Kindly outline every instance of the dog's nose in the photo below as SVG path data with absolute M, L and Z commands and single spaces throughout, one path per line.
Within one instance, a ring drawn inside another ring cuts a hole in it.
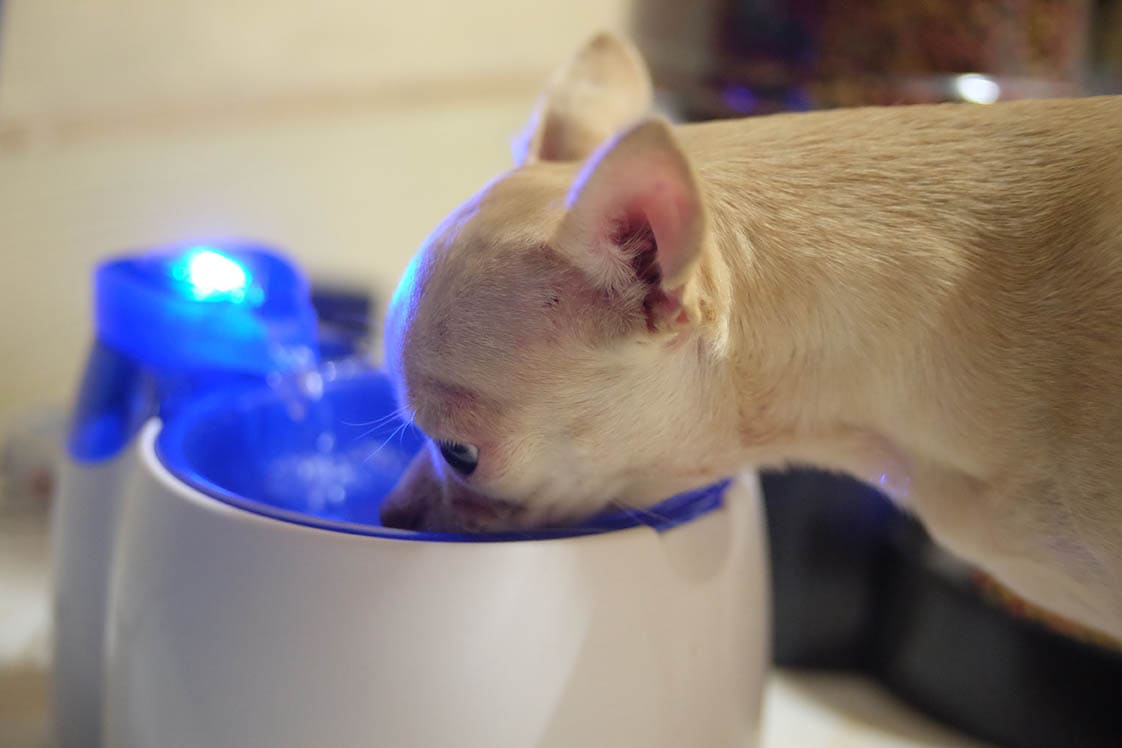
M 431 456 L 427 450 L 418 454 L 407 468 L 395 487 L 384 499 L 380 508 L 380 521 L 386 527 L 405 530 L 420 530 L 425 521 L 425 517 L 434 497 L 439 495 L 439 487 L 434 478 L 431 466 Z
M 505 513 L 503 504 L 474 494 L 455 495 L 450 502 L 451 508 L 455 514 L 469 524 L 479 524 L 500 519 Z
M 385 502 L 380 509 L 380 520 L 383 526 L 390 528 L 405 530 L 418 530 L 422 519 L 423 513 L 416 502 Z

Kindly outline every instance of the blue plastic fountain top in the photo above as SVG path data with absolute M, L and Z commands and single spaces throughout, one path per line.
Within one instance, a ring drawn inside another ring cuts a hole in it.
M 352 377 L 332 377 L 333 367 L 327 367 L 321 397 L 310 401 L 292 401 L 264 387 L 220 392 L 187 405 L 166 423 L 156 443 L 158 457 L 171 474 L 204 494 L 251 512 L 300 525 L 367 536 L 424 541 L 514 541 L 572 537 L 645 526 L 664 531 L 721 507 L 727 482 L 675 496 L 647 510 L 605 513 L 575 527 L 506 533 L 464 534 L 399 531 L 380 525 L 380 502 L 392 489 L 414 456 L 427 443 L 425 435 L 396 418 L 396 404 L 390 383 L 383 374 L 369 370 Z
M 274 250 L 245 242 L 177 246 L 111 260 L 98 267 L 95 278 L 95 316 L 97 338 L 140 364 L 173 371 L 218 370 L 262 374 L 308 366 L 316 354 L 316 318 L 306 280 L 293 264 Z
M 80 462 L 99 462 L 117 456 L 146 419 L 157 414 L 167 416 L 179 402 L 236 380 L 260 380 L 271 374 L 315 365 L 318 357 L 317 321 L 307 282 L 293 263 L 275 251 L 260 245 L 241 243 L 183 245 L 125 256 L 99 264 L 94 277 L 95 338 L 72 414 L 67 447 L 72 458 Z

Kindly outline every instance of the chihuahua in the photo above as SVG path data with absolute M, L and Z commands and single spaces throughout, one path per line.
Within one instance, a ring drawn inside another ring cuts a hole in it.
M 848 109 L 673 126 L 651 114 L 651 82 L 636 49 L 610 33 L 594 37 L 550 81 L 515 149 L 516 165 L 447 217 L 423 245 L 400 281 L 386 318 L 386 361 L 405 412 L 431 440 L 382 507 L 386 524 L 413 529 L 487 531 L 565 524 L 612 506 L 638 508 L 750 467 L 806 465 L 849 474 L 873 484 L 922 521 L 937 540 L 1039 604 L 1122 639 L 1122 97 Z

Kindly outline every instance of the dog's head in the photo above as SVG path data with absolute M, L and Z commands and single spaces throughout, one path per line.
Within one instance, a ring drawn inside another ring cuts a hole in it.
M 703 360 L 723 337 L 715 254 L 707 251 L 707 218 L 695 176 L 667 123 L 644 117 L 652 94 L 648 74 L 634 49 L 611 35 L 592 39 L 550 83 L 516 151 L 516 165 L 451 214 L 424 243 L 400 282 L 387 315 L 385 359 L 405 411 L 431 440 L 382 508 L 388 525 L 435 530 L 498 530 L 562 523 L 595 513 L 612 503 L 639 507 L 712 478 L 712 447 L 700 436 L 702 410 L 712 411 Z

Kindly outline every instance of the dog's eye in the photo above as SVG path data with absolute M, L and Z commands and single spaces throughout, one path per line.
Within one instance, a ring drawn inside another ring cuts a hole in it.
M 444 459 L 453 469 L 465 476 L 469 475 L 476 469 L 478 462 L 478 449 L 472 445 L 443 441 L 437 442 Z

